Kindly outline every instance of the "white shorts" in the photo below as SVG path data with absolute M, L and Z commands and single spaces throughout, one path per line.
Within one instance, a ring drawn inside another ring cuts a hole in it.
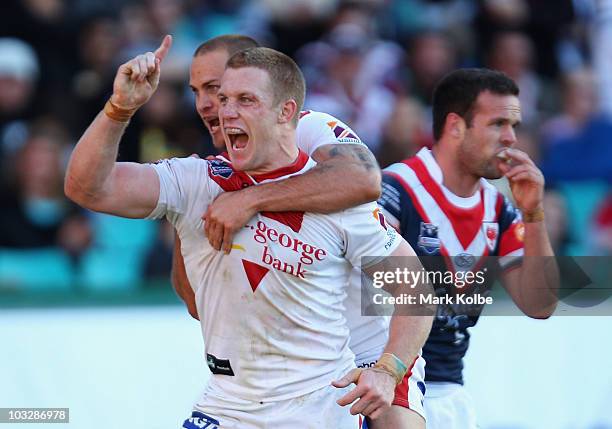
M 421 416 L 426 419 L 426 415 L 424 407 L 425 389 L 426 388 L 424 380 L 425 372 L 425 360 L 420 354 L 409 368 L 402 382 L 396 388 L 395 393 L 395 397 L 392 404 L 413 410 Z M 368 361 L 359 360 L 355 362 L 359 368 L 368 368 L 375 366 L 376 360 Z M 380 356 L 382 352 L 377 355 Z
M 263 403 L 218 396 L 208 390 L 196 405 L 192 417 L 186 420 L 182 427 L 189 429 L 299 429 L 317 429 L 324 428 L 347 429 L 359 429 L 359 418 L 350 414 L 350 405 L 342 407 L 335 403 L 338 399 L 353 389 L 354 384 L 341 390 L 330 385 L 311 393 L 292 399 Z
M 431 382 L 426 383 L 425 405 L 425 409 L 427 425 L 427 429 L 473 429 L 477 428 L 476 417 L 472 399 L 469 394 L 463 386 L 455 383 Z

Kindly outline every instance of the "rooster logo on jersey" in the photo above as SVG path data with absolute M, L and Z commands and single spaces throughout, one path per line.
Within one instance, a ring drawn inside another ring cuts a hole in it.
M 483 230 L 487 246 L 490 252 L 493 252 L 496 246 L 499 233 L 499 224 L 496 222 L 483 222 Z

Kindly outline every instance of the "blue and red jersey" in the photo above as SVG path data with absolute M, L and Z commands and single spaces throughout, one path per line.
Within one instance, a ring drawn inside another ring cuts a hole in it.
M 508 269 L 519 263 L 523 253 L 523 236 L 524 228 L 519 211 L 493 186 L 482 178 L 479 191 L 470 197 L 464 198 L 457 196 L 444 187 L 442 172 L 430 151 L 424 148 L 414 157 L 390 166 L 383 171 L 383 191 L 379 202 L 389 223 L 398 229 L 419 256 L 425 268 L 429 270 L 451 272 L 480 270 L 492 260 L 486 256 L 497 256 L 496 269 L 491 271 L 481 292 L 487 293 L 493 280 L 493 272 Z M 467 329 L 477 323 L 482 307 L 465 313 L 460 309 L 440 304 L 430 336 L 423 349 L 423 356 L 427 363 L 425 381 L 452 382 L 462 384 L 463 359 L 468 349 L 470 336 Z M 437 286 L 435 291 L 439 294 L 450 292 Z

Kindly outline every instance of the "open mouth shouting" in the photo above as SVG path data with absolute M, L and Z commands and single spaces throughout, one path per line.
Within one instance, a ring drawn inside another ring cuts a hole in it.
M 247 147 L 249 140 L 249 136 L 245 131 L 240 128 L 236 127 L 226 127 L 224 130 L 228 140 L 229 140 L 230 146 L 232 150 L 238 152 L 243 150 Z

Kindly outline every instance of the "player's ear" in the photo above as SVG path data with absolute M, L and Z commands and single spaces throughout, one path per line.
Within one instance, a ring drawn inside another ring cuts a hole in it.
M 446 118 L 445 127 L 445 132 L 452 137 L 457 140 L 461 140 L 464 138 L 465 132 L 467 125 L 463 117 L 455 113 L 449 113 Z
M 287 123 L 292 121 L 295 116 L 299 113 L 297 104 L 294 99 L 289 99 L 282 103 L 278 119 L 279 123 Z

